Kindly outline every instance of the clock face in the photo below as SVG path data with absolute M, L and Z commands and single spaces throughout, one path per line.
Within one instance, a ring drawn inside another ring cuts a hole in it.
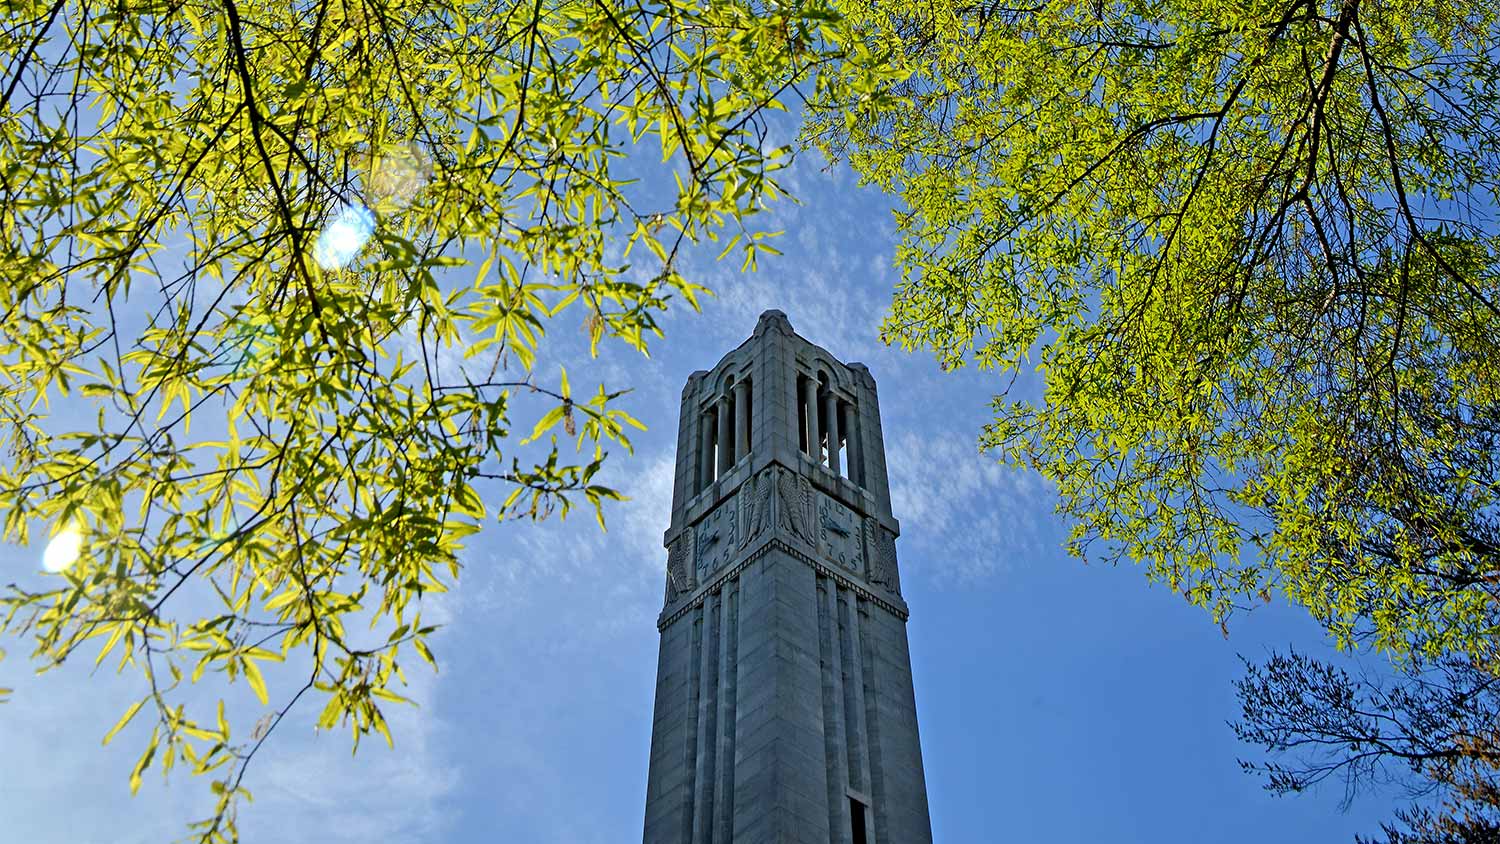
M 728 559 L 736 545 L 735 536 L 734 499 L 732 498 L 716 508 L 698 522 L 694 529 L 696 548 L 695 558 L 698 578 L 701 582 L 724 564 Z
M 818 547 L 822 556 L 830 562 L 857 573 L 861 571 L 862 551 L 860 532 L 860 521 L 854 512 L 844 505 L 820 492 L 818 496 L 817 515 Z

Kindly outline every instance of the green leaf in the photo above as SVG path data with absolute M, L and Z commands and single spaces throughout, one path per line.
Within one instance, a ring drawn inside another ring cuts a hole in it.
M 253 659 L 243 658 L 241 662 L 247 680 L 262 706 L 268 705 L 269 701 L 264 679 L 258 666 Z
M 539 419 L 529 436 L 519 442 L 524 445 L 535 441 L 563 420 L 566 409 L 566 405 L 560 405 L 550 410 Z
M 411 641 L 413 645 L 423 659 L 427 662 L 436 670 L 438 667 L 436 660 L 429 648 L 424 639 L 418 638 Z
M 140 700 L 128 707 L 125 712 L 110 730 L 103 737 L 102 744 L 108 745 L 117 733 L 129 723 L 141 708 L 149 699 L 149 697 Z
M 82 521 L 101 529 L 88 555 L 37 591 L 0 594 L 0 632 L 34 637 L 39 666 L 65 663 L 93 636 L 143 683 L 158 681 L 164 770 L 181 759 L 199 776 L 237 764 L 226 717 L 206 707 L 242 675 L 263 707 L 269 705 L 261 660 L 294 654 L 308 663 L 336 715 L 389 737 L 362 671 L 342 670 L 347 625 L 395 628 L 426 594 L 452 588 L 461 543 L 488 511 L 476 478 L 494 479 L 506 513 L 543 518 L 586 499 L 603 525 L 605 494 L 588 486 L 599 462 L 558 452 L 557 425 L 597 458 L 634 420 L 571 400 L 571 373 L 560 372 L 560 408 L 527 397 L 541 349 L 565 309 L 578 305 L 593 355 L 612 342 L 648 355 L 669 307 L 698 306 L 699 287 L 674 268 L 688 244 L 727 239 L 778 198 L 762 118 L 865 61 L 838 41 L 836 23 L 810 24 L 793 8 L 766 22 L 760 4 L 666 1 L 611 18 L 550 2 L 521 15 L 479 6 L 452 13 L 420 4 L 382 7 L 375 38 L 365 9 L 315 0 L 310 4 L 241 0 L 213 9 L 121 0 L 103 14 L 85 5 L 18 0 L 6 12 L 70 35 L 16 69 L 19 89 L 56 91 L 56 96 L 14 100 L 0 124 L 0 227 L 17 284 L 1 284 L 0 405 L 6 459 L 0 462 L 4 538 L 24 543 L 32 524 Z M 223 785 L 217 818 L 193 830 L 194 841 L 230 841 L 242 787 Z M 643 240 L 657 265 L 644 274 L 619 258 Z M 659 144 L 671 161 L 659 167 L 637 153 Z M 131 778 L 133 792 L 159 748 L 154 744 Z M 506 454 L 547 435 L 553 447 Z M 476 33 L 509 49 L 479 49 Z M 474 365 L 452 366 L 455 349 Z
M 121 621 L 105 627 L 111 631 L 108 638 L 96 657 L 95 666 L 99 666 L 120 639 L 131 629 L 128 622 Z
M 156 752 L 159 741 L 159 727 L 153 729 L 152 736 L 145 750 L 134 767 L 129 778 L 129 788 L 132 795 L 136 794 L 140 786 L 143 773 L 149 766 Z

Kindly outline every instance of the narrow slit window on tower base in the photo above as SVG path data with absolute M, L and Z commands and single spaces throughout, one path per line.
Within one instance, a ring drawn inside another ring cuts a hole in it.
M 865 806 L 857 799 L 850 797 L 849 802 L 852 832 L 852 844 L 867 844 L 867 840 L 865 820 Z

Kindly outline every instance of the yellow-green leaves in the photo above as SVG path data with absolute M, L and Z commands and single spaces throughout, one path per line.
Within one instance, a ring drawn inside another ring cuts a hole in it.
M 1219 621 L 1277 590 L 1305 608 L 1344 646 L 1363 641 L 1396 653 L 1490 660 L 1500 622 L 1500 466 L 1496 460 L 1500 319 L 1500 243 L 1488 208 L 1500 191 L 1500 72 L 1492 46 L 1500 21 L 1495 10 L 1446 5 L 1334 3 L 1320 14 L 1303 2 L 1044 3 L 1019 9 L 917 2 L 842 3 L 850 49 L 887 57 L 878 70 L 852 64 L 823 92 L 805 138 L 849 160 L 864 180 L 901 193 L 899 262 L 903 275 L 882 335 L 894 343 L 931 349 L 943 365 L 1035 371 L 1046 384 L 1040 403 L 1000 396 L 981 443 L 1014 465 L 1034 469 L 1055 483 L 1075 554 L 1133 561 Z
M 260 1 L 96 4 L 23 0 L 6 7 L 15 20 L 53 23 L 0 30 L 0 271 L 0 502 L 6 540 L 25 542 L 38 525 L 86 525 L 85 553 L 48 579 L 0 598 L 4 631 L 34 635 L 40 665 L 57 665 L 88 640 L 156 693 L 130 715 L 154 715 L 155 733 L 130 782 L 152 766 L 214 773 L 215 815 L 193 828 L 205 843 L 231 840 L 245 766 L 292 699 L 324 696 L 324 722 L 390 737 L 380 706 L 403 701 L 401 657 L 435 662 L 417 617 L 423 595 L 453 586 L 463 542 L 488 519 L 546 516 L 586 501 L 602 527 L 605 505 L 622 494 L 594 482 L 609 450 L 630 451 L 629 429 L 643 427 L 617 402 L 629 385 L 544 384 L 556 319 L 586 332 L 591 350 L 616 340 L 646 355 L 667 307 L 696 304 L 704 288 L 681 275 L 678 257 L 688 244 L 726 238 L 750 263 L 774 251 L 752 217 L 784 194 L 775 179 L 790 155 L 765 145 L 764 115 L 837 64 L 876 59 L 832 42 L 839 20 L 825 3 L 578 2 L 434 4 L 400 0 L 357 4 Z M 247 689 L 267 717 L 233 744 L 222 711 L 214 730 L 180 704 L 185 684 L 209 684 L 219 697 Z M 274 662 L 308 660 L 310 673 L 287 684 Z
M 280 655 L 258 647 L 253 647 L 242 651 L 237 654 L 239 663 L 248 683 L 263 706 L 268 705 L 269 699 L 264 678 L 256 660 L 266 660 L 279 662 L 283 659 Z
M 160 735 L 159 728 L 154 728 L 149 742 L 130 773 L 129 780 L 129 787 L 132 794 L 136 793 L 140 786 L 143 773 L 148 769 L 159 745 Z
M 121 717 L 116 723 L 105 735 L 102 740 L 103 744 L 108 745 L 115 735 L 131 721 L 141 708 L 151 698 L 147 697 L 140 700 L 128 707 Z
M 414 647 L 425 662 L 426 662 L 432 667 L 435 672 L 438 668 L 438 664 L 429 647 L 423 639 L 414 639 L 413 642 Z

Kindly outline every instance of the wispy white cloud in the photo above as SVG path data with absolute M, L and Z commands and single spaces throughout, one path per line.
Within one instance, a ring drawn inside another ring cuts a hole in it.
M 763 264 L 760 272 L 752 275 L 739 274 L 736 267 L 717 268 L 705 274 L 705 280 L 718 295 L 704 306 L 705 316 L 714 324 L 713 337 L 725 352 L 749 337 L 761 312 L 772 308 L 784 311 L 798 334 L 845 360 L 859 360 L 883 348 L 878 339 L 878 327 L 887 302 L 868 288 L 852 288 L 843 280 L 856 269 L 843 259 L 831 255 L 810 263 L 779 260 Z
M 636 455 L 631 460 L 632 466 L 628 481 L 622 491 L 631 497 L 631 501 L 620 504 L 611 517 L 616 525 L 610 532 L 619 531 L 622 541 L 621 548 L 628 560 L 652 575 L 664 577 L 666 553 L 662 541 L 664 532 L 670 523 L 676 456 L 668 449 L 649 455 Z
M 434 714 L 438 703 L 438 679 L 424 666 L 413 665 L 406 672 L 411 684 L 401 692 L 416 701 L 420 708 L 396 704 L 382 705 L 396 744 L 392 750 L 378 737 L 365 737 L 355 758 L 351 761 L 347 728 L 296 736 L 278 735 L 267 746 L 268 758 L 262 761 L 252 781 L 256 799 L 242 815 L 242 838 L 247 841 L 266 840 L 344 842 L 426 842 L 440 839 L 449 820 L 441 804 L 457 782 L 458 768 L 435 749 L 435 736 L 448 727 Z M 314 713 L 310 706 L 298 727 L 305 730 Z
M 150 709 L 144 710 L 105 748 L 97 742 L 127 707 L 147 693 L 146 682 L 133 668 L 117 675 L 112 659 L 95 671 L 88 646 L 60 668 L 36 677 L 24 673 L 26 643 L 10 640 L 2 685 L 15 686 L 16 694 L 0 711 L 0 827 L 9 839 L 49 844 L 156 844 L 184 837 L 187 822 L 208 816 L 214 807 L 208 777 L 193 777 L 181 762 L 165 781 L 155 765 L 132 798 L 127 778 L 151 731 Z M 378 738 L 367 737 L 351 761 L 348 728 L 317 734 L 312 728 L 324 699 L 310 692 L 256 755 L 244 782 L 256 799 L 239 807 L 238 816 L 243 840 L 314 840 L 353 844 L 378 836 L 384 841 L 428 841 L 438 837 L 445 823 L 439 805 L 454 783 L 453 768 L 433 747 L 432 737 L 446 727 L 435 713 L 441 681 L 415 658 L 405 666 L 410 685 L 400 691 L 420 706 L 382 705 L 397 743 L 394 753 Z M 243 682 L 224 687 L 221 675 L 211 672 L 197 685 L 180 687 L 171 699 L 186 705 L 188 716 L 211 720 L 217 698 L 225 698 L 234 742 L 248 741 L 253 723 L 268 711 L 253 700 Z M 266 665 L 265 673 L 273 704 L 285 701 L 307 673 L 302 665 Z M 424 599 L 424 621 L 442 623 L 453 615 L 442 595 Z M 30 550 L 6 547 L 0 555 L 0 567 L 34 566 Z M 177 616 L 209 613 L 213 607 L 190 594 Z M 349 621 L 351 635 L 366 632 L 363 622 Z
M 450 821 L 442 804 L 458 783 L 457 764 L 438 749 L 438 738 L 451 727 L 440 715 L 445 674 L 433 671 L 409 649 L 402 661 L 407 684 L 392 689 L 416 704 L 380 703 L 395 745 L 392 749 L 377 735 L 362 737 L 357 754 L 351 757 L 351 737 L 347 724 L 318 732 L 315 725 L 324 697 L 310 699 L 290 716 L 264 748 L 265 758 L 257 757 L 249 782 L 256 799 L 241 813 L 242 840 L 309 840 L 357 844 L 377 839 L 402 844 L 440 839 Z M 455 624 L 463 602 L 461 593 L 428 593 L 421 600 L 422 623 L 441 626 L 431 639 L 432 647 L 441 654 L 456 638 Z M 365 621 L 346 623 L 350 630 L 366 631 Z
M 1005 572 L 1012 560 L 1036 556 L 1041 549 L 1037 533 L 1030 521 L 1047 489 L 1034 475 L 999 465 L 993 457 L 979 452 L 972 433 L 950 431 L 922 436 L 909 430 L 886 442 L 893 510 L 903 525 L 903 567 L 908 576 L 914 567 L 935 581 L 964 583 Z
M 497 635 L 525 635 L 526 630 L 508 630 L 509 619 L 527 618 L 540 611 L 568 616 L 583 607 L 594 607 L 569 628 L 570 641 L 590 640 L 654 617 L 659 608 L 666 564 L 662 536 L 670 520 L 674 459 L 667 451 L 624 457 L 601 473 L 600 481 L 631 497 L 630 501 L 605 503 L 606 531 L 600 531 L 591 511 L 575 509 L 564 521 L 554 516 L 542 522 L 513 521 L 485 528 L 492 538 L 483 542 L 484 550 L 465 568 L 460 585 L 466 596 L 457 624 L 470 631 L 472 624 L 507 625 Z

